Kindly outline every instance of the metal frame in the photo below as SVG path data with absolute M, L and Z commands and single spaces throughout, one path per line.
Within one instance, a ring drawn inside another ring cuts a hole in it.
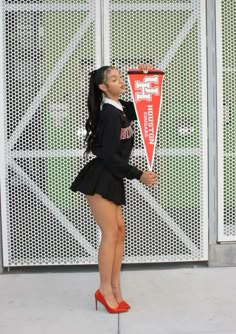
M 103 0 L 100 0 L 96 1 L 96 51 L 97 49 L 96 56 L 96 67 L 100 67 L 102 64 L 102 28 L 101 17 L 102 13 L 101 8 L 101 1 Z
M 221 26 L 222 28 L 221 15 L 221 0 L 216 2 L 216 24 L 217 46 L 217 51 L 216 55 L 217 59 L 217 116 L 218 114 L 217 121 L 217 127 L 218 133 L 217 137 L 218 157 L 218 165 L 217 163 L 218 171 L 218 241 L 221 241 L 225 239 L 224 234 L 224 223 L 223 219 L 224 215 L 224 209 L 223 205 L 224 201 L 224 183 L 223 160 L 224 153 L 223 144 L 223 118 L 219 116 L 223 114 L 222 102 L 223 100 L 223 93 L 222 89 L 223 85 L 223 76 L 222 53 L 222 33 Z
M 216 26 L 217 46 L 216 50 L 217 66 L 217 127 L 218 133 L 217 137 L 218 157 L 217 168 L 218 166 L 218 172 L 217 176 L 218 182 L 218 242 L 236 241 L 236 236 L 226 236 L 224 232 L 224 155 L 224 139 L 223 116 L 223 74 L 224 70 L 222 60 L 222 21 L 221 14 L 222 4 L 222 0 L 216 2 Z
M 12 12 L 16 12 L 23 11 L 23 12 L 27 11 L 31 12 L 54 11 L 58 12 L 59 11 L 64 11 L 62 12 L 69 11 L 87 11 L 87 4 L 75 4 L 77 3 L 66 4 L 60 3 L 62 4 L 57 3 L 53 4 L 54 3 L 42 4 L 38 4 L 34 3 L 32 4 L 29 3 L 25 4 L 6 4 L 5 7 L 6 11 Z
M 110 61 L 110 32 L 109 17 L 110 1 L 108 0 L 102 0 L 102 8 L 103 10 L 102 15 L 103 13 L 102 33 L 103 39 L 102 37 L 103 53 L 102 58 L 104 66 L 105 65 L 109 65 Z
M 217 103 L 216 68 L 217 70 L 216 61 L 216 20 L 215 15 L 216 7 L 216 0 L 206 0 L 207 16 L 206 14 L 207 22 L 207 59 L 208 67 L 207 65 L 208 75 L 208 85 L 207 89 L 208 95 L 208 170 L 211 172 L 208 175 L 209 191 L 208 189 L 209 211 L 208 219 L 209 229 L 209 244 L 212 245 L 216 244 L 217 240 L 217 217 L 217 191 L 218 193 L 217 184 Z
M 202 175 L 203 181 L 203 195 L 201 199 L 202 203 L 203 213 L 202 222 L 203 220 L 203 249 L 205 249 L 205 255 L 208 260 L 208 170 L 208 145 L 207 141 L 208 139 L 207 116 L 208 110 L 207 81 L 207 65 L 206 42 L 206 5 L 205 0 L 201 0 L 200 21 L 201 19 L 201 40 L 199 40 L 199 45 L 201 45 L 201 49 L 202 67 L 203 79 L 205 73 L 205 80 L 202 80 L 202 89 L 201 93 L 202 97 L 202 127 L 201 125 L 202 133 L 202 169 L 203 177 Z M 192 5 L 193 3 L 196 1 L 192 1 Z
M 3 110 L 5 110 L 4 91 L 5 80 L 4 69 L 4 50 L 3 46 L 4 34 L 3 32 L 4 28 L 4 17 L 2 14 L 4 11 L 3 6 L 3 1 L 1 1 L 0 10 L 0 76 L 3 80 L 0 80 L 0 111 L 1 109 L 0 116 L 0 136 L 2 140 L 0 147 L 0 157 L 2 168 L 0 168 L 0 202 L 1 200 L 0 207 L 0 223 L 1 221 L 0 228 L 0 274 L 3 270 L 3 256 L 7 250 L 6 246 L 3 250 L 3 234 L 6 233 L 6 227 L 3 222 L 6 221 L 6 193 L 5 178 L 6 168 L 5 170 L 6 162 L 5 148 L 4 135 L 4 114 Z

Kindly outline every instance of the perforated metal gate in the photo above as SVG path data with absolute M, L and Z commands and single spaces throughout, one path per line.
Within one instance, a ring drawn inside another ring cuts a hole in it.
M 205 1 L 72 1 L 5 1 L 3 6 L 5 50 L 5 109 L 3 117 L 2 135 L 4 142 L 3 162 L 1 166 L 2 184 L 4 266 L 64 264 L 87 264 L 96 263 L 99 232 L 90 214 L 83 195 L 72 193 L 68 188 L 77 172 L 87 162 L 83 157 L 83 130 L 86 117 L 87 78 L 90 71 L 104 63 L 117 66 L 124 74 L 128 68 L 142 62 L 149 62 L 165 71 L 161 116 L 154 167 L 159 176 L 159 186 L 155 189 L 146 188 L 137 181 L 126 182 L 127 205 L 124 209 L 127 231 L 124 263 L 141 262 L 194 261 L 207 260 L 207 169 L 206 104 L 205 23 Z M 136 140 L 131 163 L 142 169 L 148 169 L 139 132 L 136 125 Z M 125 98 L 131 98 L 129 90 Z
M 231 1 L 221 0 L 216 2 L 217 34 L 217 94 L 218 100 L 217 107 L 218 129 L 218 241 L 236 241 L 236 116 L 236 80 L 235 76 L 236 70 L 236 53 L 231 49 L 235 47 L 236 24 L 235 20 L 236 10 L 236 1 Z

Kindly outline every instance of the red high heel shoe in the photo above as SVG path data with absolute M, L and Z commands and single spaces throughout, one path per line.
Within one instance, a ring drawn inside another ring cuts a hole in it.
M 128 309 L 132 308 L 131 307 L 128 303 L 123 300 L 122 301 L 118 303 L 120 307 Z M 118 283 L 116 284 L 112 284 L 112 288 L 115 289 L 116 288 L 120 288 L 120 284 Z
M 96 311 L 97 309 L 97 301 L 98 301 L 102 304 L 103 304 L 106 309 L 109 313 L 116 313 L 127 312 L 128 310 L 127 308 L 123 307 L 122 307 L 118 304 L 119 305 L 115 308 L 111 308 L 107 303 L 104 297 L 100 291 L 99 288 L 95 293 L 95 301 Z
M 123 300 L 120 302 L 119 301 L 119 306 L 123 308 L 130 309 L 131 309 L 131 307 L 128 303 Z

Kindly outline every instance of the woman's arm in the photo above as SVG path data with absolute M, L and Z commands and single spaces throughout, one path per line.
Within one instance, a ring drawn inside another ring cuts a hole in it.
M 134 103 L 132 101 L 128 101 L 120 100 L 120 102 L 124 108 L 124 111 L 127 117 L 130 121 L 137 120 L 137 116 L 135 110 Z
M 130 179 L 140 179 L 143 173 L 143 172 L 136 168 L 136 167 L 129 164 L 121 157 L 120 152 L 121 147 L 120 142 L 120 132 L 121 128 L 120 117 L 119 112 L 115 109 L 111 107 L 107 104 L 105 104 L 101 112 L 101 119 L 103 132 L 102 135 L 102 141 L 101 146 L 93 148 L 93 153 L 103 160 L 105 165 L 110 171 L 113 175 L 121 179 L 125 178 Z

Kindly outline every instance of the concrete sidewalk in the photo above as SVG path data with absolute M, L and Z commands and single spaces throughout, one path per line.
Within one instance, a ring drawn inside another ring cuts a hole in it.
M 133 308 L 126 314 L 118 315 L 108 314 L 100 303 L 97 313 L 94 307 L 94 292 L 98 285 L 98 273 L 92 272 L 52 273 L 32 273 L 0 275 L 0 334 L 60 334 L 64 333 L 77 334 L 91 333 L 112 334 L 206 334 L 236 334 L 236 268 L 198 268 L 194 269 L 184 269 L 126 270 L 122 272 L 123 295 Z

